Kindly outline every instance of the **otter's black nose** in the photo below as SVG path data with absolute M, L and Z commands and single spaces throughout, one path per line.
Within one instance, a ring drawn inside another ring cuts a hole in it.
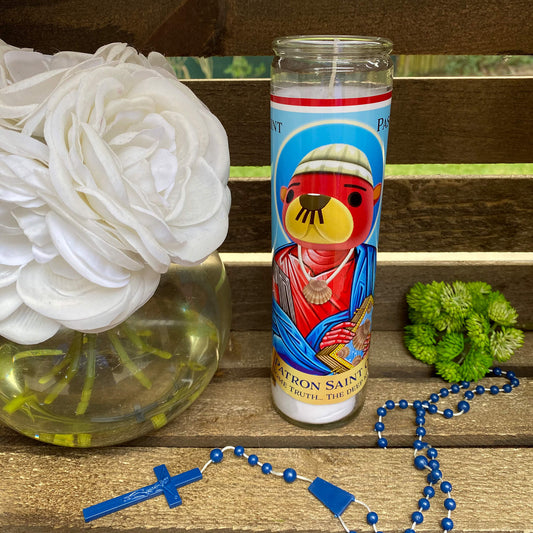
M 302 207 L 310 211 L 314 211 L 319 210 L 324 208 L 331 199 L 329 196 L 317 194 L 305 194 L 300 196 L 299 200 Z

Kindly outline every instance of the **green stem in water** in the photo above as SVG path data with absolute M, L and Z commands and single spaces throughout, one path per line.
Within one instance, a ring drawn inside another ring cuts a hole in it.
M 36 401 L 36 397 L 35 394 L 24 393 L 16 396 L 3 406 L 3 410 L 9 414 L 12 414 L 21 408 L 25 405 L 30 402 Z
M 51 392 L 46 397 L 44 401 L 45 404 L 51 404 L 61 392 L 72 380 L 78 372 L 81 355 L 82 344 L 83 340 L 82 333 L 76 331 L 74 339 L 68 351 L 67 357 L 71 359 L 71 361 L 64 376 L 61 381 L 59 381 L 53 386 Z
M 122 363 L 131 373 L 145 388 L 150 389 L 152 385 L 150 380 L 146 376 L 137 366 L 130 358 L 123 346 L 117 334 L 110 331 L 108 335 L 112 344 Z
M 69 351 L 61 361 L 52 368 L 49 372 L 45 374 L 39 379 L 39 383 L 43 385 L 47 384 L 50 380 L 54 378 L 66 367 L 71 363 L 72 359 L 72 355 L 69 348 Z
M 134 331 L 130 328 L 125 325 L 120 328 L 123 333 L 127 336 L 130 341 L 139 351 L 153 354 L 160 357 L 164 359 L 169 359 L 173 356 L 169 352 L 153 347 L 148 344 Z
M 96 335 L 90 333 L 87 337 L 86 375 L 80 399 L 76 411 L 76 415 L 81 415 L 85 413 L 88 407 L 92 393 L 93 388 L 96 375 L 96 353 L 95 349 L 96 339 Z
M 29 357 L 48 356 L 54 356 L 63 354 L 63 350 L 49 349 L 43 349 L 37 350 L 31 350 L 23 351 L 19 352 L 13 356 L 13 363 L 21 359 Z

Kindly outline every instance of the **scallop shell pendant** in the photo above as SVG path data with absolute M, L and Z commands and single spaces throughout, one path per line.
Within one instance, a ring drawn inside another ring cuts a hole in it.
M 309 303 L 319 305 L 326 303 L 330 299 L 332 295 L 332 290 L 328 286 L 326 280 L 310 279 L 308 284 L 304 286 L 302 291 L 305 298 Z

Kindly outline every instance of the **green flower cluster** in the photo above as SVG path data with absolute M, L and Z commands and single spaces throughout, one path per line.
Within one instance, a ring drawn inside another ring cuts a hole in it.
M 501 362 L 507 361 L 524 342 L 524 333 L 515 327 L 518 316 L 516 311 L 500 292 L 492 290 L 491 286 L 483 282 L 463 282 L 457 281 L 451 284 L 435 281 L 429 284 L 417 283 L 411 288 L 406 297 L 411 324 L 405 327 L 404 343 L 414 357 L 426 363 L 435 365 L 436 373 L 448 382 L 467 381 L 478 381 L 489 371 L 494 360 Z

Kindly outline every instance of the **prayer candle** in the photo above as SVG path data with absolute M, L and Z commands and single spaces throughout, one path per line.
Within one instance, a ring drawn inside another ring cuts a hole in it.
M 341 425 L 350 420 L 362 408 L 368 371 L 368 355 L 374 306 L 374 282 L 392 87 L 391 42 L 383 38 L 339 36 L 300 36 L 275 39 L 271 87 L 272 222 L 273 270 L 273 333 L 272 394 L 274 406 L 283 417 L 296 424 L 308 427 Z

